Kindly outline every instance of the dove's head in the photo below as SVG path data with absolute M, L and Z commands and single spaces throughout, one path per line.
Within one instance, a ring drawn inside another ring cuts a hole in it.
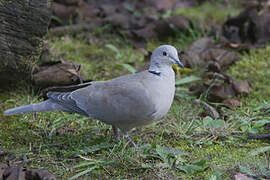
M 177 64 L 179 67 L 183 68 L 184 67 L 183 63 L 179 60 L 178 54 L 176 48 L 170 45 L 161 45 L 152 52 L 151 61 L 149 69 L 150 72 L 155 72 L 153 73 L 159 74 L 162 67 L 170 66 L 171 68 L 172 64 Z

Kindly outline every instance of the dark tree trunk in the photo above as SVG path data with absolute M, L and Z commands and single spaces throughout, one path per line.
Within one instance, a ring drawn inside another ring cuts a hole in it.
M 51 15 L 49 8 L 49 4 L 48 0 L 0 0 L 0 83 L 0 87 L 8 83 L 20 80 L 26 79 L 30 79 L 31 69 L 32 66 L 35 62 L 40 53 L 41 39 L 47 32 L 48 27 Z

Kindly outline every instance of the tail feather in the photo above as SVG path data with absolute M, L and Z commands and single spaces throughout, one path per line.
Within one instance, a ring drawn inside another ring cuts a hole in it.
M 48 100 L 38 103 L 26 105 L 19 107 L 6 110 L 3 114 L 6 116 L 18 114 L 32 113 L 36 112 L 53 111 L 68 111 L 67 109 L 60 105 L 50 100 Z

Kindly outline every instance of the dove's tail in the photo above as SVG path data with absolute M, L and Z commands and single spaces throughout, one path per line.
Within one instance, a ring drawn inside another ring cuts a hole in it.
M 5 111 L 4 110 L 4 115 L 6 116 L 18 114 L 32 113 L 36 112 L 53 111 L 66 111 L 68 110 L 59 104 L 53 102 L 52 100 L 48 99 L 48 100 L 38 103 L 26 105 L 20 107 L 9 109 Z

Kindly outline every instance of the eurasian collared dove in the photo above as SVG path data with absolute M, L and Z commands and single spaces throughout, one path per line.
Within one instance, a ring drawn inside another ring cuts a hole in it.
M 42 102 L 23 106 L 4 111 L 4 115 L 9 115 L 29 113 L 49 111 L 62 111 L 76 113 L 100 120 L 105 123 L 109 124 L 113 126 L 113 131 L 117 134 L 117 127 L 121 130 L 124 136 L 134 145 L 135 145 L 128 135 L 128 131 L 135 127 L 148 124 L 163 117 L 168 111 L 173 101 L 175 89 L 175 75 L 171 64 L 176 64 L 181 67 L 183 66 L 178 57 L 177 50 L 173 46 L 167 45 L 162 45 L 155 49 L 152 54 L 150 66 L 148 70 L 133 74 L 126 75 L 107 81 L 92 82 L 85 84 L 77 85 L 72 92 L 48 92 L 47 95 L 48 99 Z

